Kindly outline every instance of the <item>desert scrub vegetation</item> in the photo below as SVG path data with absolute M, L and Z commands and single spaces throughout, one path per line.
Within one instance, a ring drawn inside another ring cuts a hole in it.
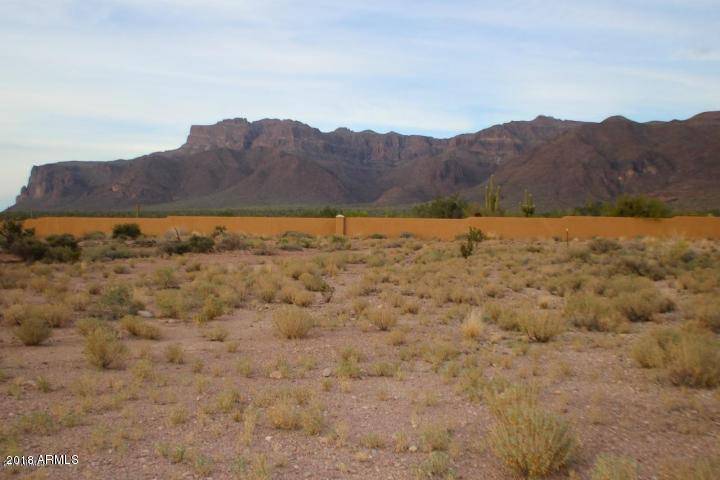
M 158 327 L 139 317 L 128 315 L 120 319 L 120 327 L 134 337 L 153 340 L 158 340 L 161 335 Z
M 14 328 L 14 334 L 24 345 L 29 346 L 39 345 L 47 340 L 52 335 L 52 331 L 46 320 L 38 317 L 28 317 L 21 319 L 19 325 Z
M 278 334 L 282 337 L 288 339 L 298 339 L 306 337 L 315 323 L 313 316 L 308 312 L 296 306 L 284 306 L 275 311 L 272 316 L 273 323 Z
M 478 309 L 472 309 L 461 326 L 461 331 L 464 337 L 469 339 L 476 340 L 480 339 L 485 332 L 485 325 L 482 319 L 482 312 Z
M 370 323 L 381 331 L 387 331 L 394 327 L 398 323 L 396 311 L 389 307 L 379 307 L 377 308 L 370 308 L 365 310 L 364 314 Z
M 121 224 L 117 224 L 113 227 L 112 232 L 112 237 L 118 239 L 137 239 L 142 234 L 140 227 L 137 223 L 125 223 Z
M 489 442 L 492 449 L 505 464 L 517 474 L 527 478 L 545 477 L 565 467 L 571 460 L 576 450 L 577 441 L 569 424 L 562 418 L 542 408 L 538 403 L 535 393 L 525 387 L 511 386 L 489 394 L 489 402 L 496 421 L 489 434 Z
M 632 349 L 632 356 L 641 367 L 662 369 L 666 377 L 672 384 L 693 387 L 699 387 L 712 388 L 720 385 L 720 341 L 712 334 L 706 331 L 689 330 L 682 330 L 671 327 L 654 329 L 642 335 L 636 342 Z
M 134 299 L 132 289 L 127 284 L 110 284 L 103 289 L 99 297 L 88 310 L 93 316 L 115 320 L 119 319 L 126 315 L 135 315 L 143 306 L 140 302 Z
M 591 474 L 591 480 L 637 480 L 638 475 L 637 470 L 637 464 L 633 459 L 622 456 L 607 454 L 600 454 L 597 458 Z
M 530 341 L 543 343 L 549 341 L 566 330 L 565 320 L 558 315 L 554 313 L 543 311 L 524 311 L 519 314 L 518 323 L 521 329 L 527 336 Z
M 567 298 L 564 311 L 565 318 L 575 326 L 593 331 L 612 332 L 622 332 L 628 330 L 627 321 L 614 307 L 606 298 L 587 292 L 581 292 L 572 295 Z
M 124 367 L 128 353 L 127 348 L 118 338 L 114 332 L 106 329 L 98 328 L 93 330 L 86 336 L 85 341 L 84 353 L 89 363 L 94 366 L 101 369 L 119 369 Z

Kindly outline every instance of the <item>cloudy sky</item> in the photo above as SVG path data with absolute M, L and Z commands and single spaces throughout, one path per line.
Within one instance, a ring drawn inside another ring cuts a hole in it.
M 135 0 L 0 0 L 0 208 L 9 205 L 27 179 L 31 165 L 66 160 L 109 160 L 178 147 L 185 139 L 190 125 L 213 123 L 224 118 L 295 118 L 326 131 L 341 127 L 449 136 L 516 119 L 531 119 L 540 114 L 591 121 L 618 114 L 640 121 L 686 118 L 701 111 L 720 110 L 720 10 L 717 0 L 601 0 L 411 1 Z

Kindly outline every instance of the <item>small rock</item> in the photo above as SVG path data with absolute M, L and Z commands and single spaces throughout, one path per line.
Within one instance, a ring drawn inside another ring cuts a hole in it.
M 325 377 L 330 377 L 332 374 L 332 369 L 330 368 L 325 368 L 322 372 L 322 376 Z
M 281 379 L 283 378 L 282 374 L 279 370 L 275 370 L 270 373 L 269 377 L 275 379 Z
M 266 436 L 265 439 L 266 441 L 270 442 L 272 440 L 272 436 Z
M 141 310 L 137 312 L 138 316 L 145 318 L 152 318 L 154 317 L 153 313 L 147 310 Z
M 417 452 L 418 448 L 417 446 L 413 445 L 411 445 L 408 449 L 409 452 Z

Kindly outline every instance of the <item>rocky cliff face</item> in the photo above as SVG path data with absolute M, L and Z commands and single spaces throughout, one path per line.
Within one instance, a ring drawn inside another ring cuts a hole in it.
M 407 204 L 457 192 L 479 199 L 482 184 L 494 173 L 506 193 L 505 208 L 513 208 L 524 187 L 533 192 L 541 209 L 580 205 L 587 199 L 607 200 L 621 193 L 642 193 L 659 196 L 678 205 L 711 207 L 719 198 L 717 182 L 720 151 L 720 112 L 709 112 L 685 121 L 637 123 L 616 116 L 599 123 L 585 123 L 544 117 L 499 125 L 474 133 L 443 139 L 393 133 L 355 132 L 342 128 L 326 133 L 297 121 L 268 119 L 252 122 L 242 119 L 225 120 L 209 126 L 192 126 L 186 143 L 176 150 L 154 153 L 131 160 L 107 162 L 65 162 L 33 167 L 28 185 L 21 192 L 13 209 L 60 210 L 128 209 L 137 204 L 167 208 L 219 208 L 267 204 Z

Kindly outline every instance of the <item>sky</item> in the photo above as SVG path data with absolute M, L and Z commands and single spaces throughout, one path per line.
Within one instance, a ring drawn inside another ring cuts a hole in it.
M 529 120 L 540 114 L 595 122 L 616 114 L 638 121 L 684 119 L 702 111 L 720 110 L 720 0 L 601 0 L 411 1 L 137 0 L 0 0 L 0 209 L 12 204 L 33 165 L 69 160 L 110 160 L 175 148 L 184 143 L 191 124 L 211 124 L 226 118 L 293 118 L 326 131 L 342 126 L 357 130 L 393 131 L 446 137 L 513 120 Z

